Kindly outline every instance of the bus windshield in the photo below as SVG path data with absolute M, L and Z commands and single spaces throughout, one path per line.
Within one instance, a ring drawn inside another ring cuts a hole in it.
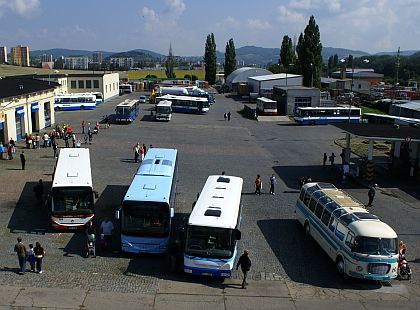
M 205 257 L 225 258 L 229 258 L 233 256 L 235 242 L 233 232 L 232 234 L 232 229 L 211 227 L 189 226 L 187 232 L 187 238 L 185 251 L 187 255 L 194 255 Z
M 122 207 L 122 234 L 128 235 L 158 237 L 168 236 L 169 232 L 170 217 L 169 208 L 168 204 L 143 202 L 125 201 Z
M 125 114 L 129 113 L 129 109 L 128 107 L 118 106 L 116 108 L 116 113 L 119 114 Z
M 53 188 L 52 191 L 52 210 L 51 210 L 53 214 L 89 214 L 93 213 L 94 206 L 92 189 L 89 187 L 68 187 L 66 188 Z
M 162 106 L 157 106 L 156 112 L 158 113 L 167 114 L 171 113 L 171 107 L 166 107 L 164 106 L 160 107 Z
M 374 255 L 393 255 L 397 254 L 397 248 L 398 240 L 395 238 L 382 238 L 366 237 L 358 236 L 355 240 L 355 252 L 363 254 Z

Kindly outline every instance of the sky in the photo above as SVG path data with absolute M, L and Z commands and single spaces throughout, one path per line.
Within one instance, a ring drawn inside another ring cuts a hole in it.
M 280 48 L 283 36 L 298 37 L 308 23 L 309 17 L 313 14 L 319 27 L 323 46 L 338 47 L 369 52 L 396 51 L 400 45 L 401 50 L 420 50 L 420 0 L 261 0 L 257 1 L 241 0 L 127 0 L 120 1 L 99 0 L 0 0 L 0 46 L 7 46 L 26 45 L 32 50 L 59 48 L 111 51 L 111 52 L 124 51 L 141 48 L 167 55 L 171 43 L 174 55 L 187 56 L 203 55 L 206 37 L 210 33 L 214 33 L 218 50 L 224 52 L 227 40 L 233 38 L 236 48 L 247 45 Z

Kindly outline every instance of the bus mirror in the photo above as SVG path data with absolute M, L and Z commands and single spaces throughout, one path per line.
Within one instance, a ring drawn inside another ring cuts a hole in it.
M 170 208 L 170 217 L 173 218 L 174 216 L 174 208 Z
M 120 219 L 120 210 L 116 210 L 115 213 L 115 219 L 118 220 Z
M 235 239 L 237 240 L 241 240 L 241 232 L 237 229 L 235 229 Z

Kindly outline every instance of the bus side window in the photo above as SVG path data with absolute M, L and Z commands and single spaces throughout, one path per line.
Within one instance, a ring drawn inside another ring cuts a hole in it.
M 309 206 L 309 201 L 311 197 L 309 193 L 306 192 L 304 197 L 303 201 L 306 206 Z
M 312 198 L 309 203 L 309 209 L 313 212 L 314 212 L 317 202 L 314 198 Z
M 316 216 L 320 219 L 321 219 L 322 214 L 324 210 L 324 206 L 323 205 L 318 203 L 316 206 L 315 213 Z
M 350 231 L 349 231 L 346 238 L 345 244 L 351 249 L 353 248 L 355 243 L 355 239 L 354 234 Z
M 335 230 L 335 229 L 337 222 L 334 216 L 331 216 L 331 217 L 328 227 L 330 230 L 330 231 L 334 232 Z
M 321 220 L 327 227 L 329 222 L 330 221 L 331 215 L 331 213 L 329 211 L 325 210 L 324 211 L 322 215 Z
M 299 200 L 300 199 L 303 203 L 304 199 L 305 193 L 305 190 L 302 188 L 300 192 Z

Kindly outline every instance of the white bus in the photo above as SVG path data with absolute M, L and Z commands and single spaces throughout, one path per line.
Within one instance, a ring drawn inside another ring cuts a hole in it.
M 132 93 L 133 91 L 133 86 L 130 84 L 120 84 L 119 86 L 120 94 L 128 93 Z
M 336 188 L 333 184 L 325 183 L 308 183 L 303 185 L 296 206 L 297 219 L 303 225 L 306 236 L 312 236 L 335 263 L 339 273 L 363 279 L 378 280 L 389 280 L 397 277 L 398 244 L 397 235 L 392 228 L 367 211 L 362 204 L 356 201 L 344 192 Z
M 160 101 L 156 106 L 156 114 L 155 119 L 158 121 L 170 121 L 172 116 L 172 103 L 171 101 L 163 100 L 164 101 Z
M 100 92 L 90 92 L 86 93 L 83 93 L 83 95 L 94 95 L 96 99 L 96 101 L 95 99 L 97 105 L 102 104 L 104 102 L 102 93 Z
M 187 113 L 204 114 L 209 112 L 209 103 L 207 98 L 196 97 L 186 96 L 165 95 L 156 98 L 158 102 L 163 100 L 172 101 L 172 112 Z
M 235 258 L 237 254 L 237 241 L 241 239 L 241 234 L 239 230 L 241 221 L 241 194 L 243 182 L 242 178 L 232 176 L 218 175 L 209 176 L 199 197 L 190 215 L 186 229 L 186 236 L 184 258 L 184 272 L 189 274 L 210 276 L 217 277 L 230 277 L 234 266 Z
M 54 108 L 56 111 L 67 110 L 79 110 L 92 109 L 96 108 L 96 96 L 92 94 L 76 93 L 71 94 L 57 94 L 54 98 Z
M 261 98 L 257 98 L 257 103 L 256 107 L 258 115 L 277 115 L 277 101 L 272 100 L 264 97 L 259 97 Z
M 81 148 L 62 148 L 56 166 L 51 191 L 48 200 L 48 205 L 52 229 L 83 229 L 87 223 L 93 219 L 94 215 L 94 198 L 97 198 L 97 192 L 93 192 L 89 149 Z

